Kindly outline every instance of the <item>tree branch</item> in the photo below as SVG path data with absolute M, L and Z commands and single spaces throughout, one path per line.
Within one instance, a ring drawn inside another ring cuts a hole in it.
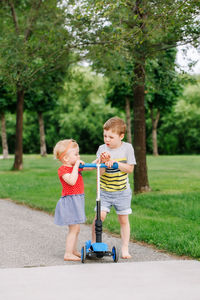
M 158 51 L 162 51 L 177 47 L 178 46 L 181 46 L 189 44 L 199 39 L 200 37 L 200 33 L 198 37 L 197 35 L 197 37 L 186 40 L 178 41 L 178 45 L 177 45 L 177 41 L 171 41 L 173 42 L 169 45 L 163 46 L 163 47 L 159 44 L 155 44 L 152 48 L 154 47 L 154 49 L 152 49 L 151 54 Z
M 14 24 L 16 33 L 19 34 L 19 27 L 17 17 L 15 10 L 14 5 L 12 1 L 7 0 L 7 2 L 10 7 L 11 11 Z
M 55 52 L 50 54 L 48 57 L 49 58 L 56 56 L 55 57 L 53 60 L 54 63 L 59 57 L 61 57 L 64 53 L 65 51 L 69 51 L 69 49 L 67 48 L 62 51 L 55 51 Z M 45 68 L 45 66 L 49 65 L 49 60 L 48 62 L 40 67 L 30 74 L 29 79 L 33 78 L 35 74 L 36 74 L 41 70 L 44 68 Z
M 41 5 L 42 1 L 43 0 L 39 0 L 37 5 L 35 5 L 35 12 L 36 12 L 35 16 L 30 17 L 30 19 L 28 23 L 29 23 L 29 25 L 26 31 L 25 36 L 25 41 L 27 41 L 31 33 L 31 29 L 33 24 L 37 18 L 37 13 Z M 34 5 L 34 3 L 31 9 L 31 11 L 33 11 Z

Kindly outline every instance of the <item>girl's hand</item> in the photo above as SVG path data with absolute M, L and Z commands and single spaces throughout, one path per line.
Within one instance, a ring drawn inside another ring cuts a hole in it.
M 75 164 L 75 166 L 78 166 L 78 168 L 80 164 L 83 164 L 84 166 L 85 162 L 79 159 L 78 159 Z

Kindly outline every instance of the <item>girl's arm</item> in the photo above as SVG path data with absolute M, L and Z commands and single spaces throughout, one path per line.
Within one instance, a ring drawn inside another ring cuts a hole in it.
M 83 167 L 83 172 L 84 170 L 87 171 L 96 170 L 95 166 L 94 168 L 92 167 L 88 168 L 90 167 L 87 168 L 86 166 L 84 169 Z M 100 163 L 100 161 L 98 158 L 93 161 L 91 162 L 96 164 Z
M 79 166 L 81 162 L 80 160 L 77 160 L 73 168 L 72 173 L 68 173 L 63 175 L 62 177 L 67 184 L 68 182 L 68 184 L 73 186 L 73 184 L 74 186 L 78 178 L 78 172 Z

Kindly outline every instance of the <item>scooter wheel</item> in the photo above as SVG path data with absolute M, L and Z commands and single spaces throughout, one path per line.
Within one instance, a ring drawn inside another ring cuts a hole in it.
M 114 262 L 118 262 L 119 258 L 119 252 L 118 248 L 117 248 L 114 246 L 113 245 L 112 252 L 112 257 Z
M 86 259 L 86 248 L 84 245 L 81 250 L 81 262 L 84 263 Z

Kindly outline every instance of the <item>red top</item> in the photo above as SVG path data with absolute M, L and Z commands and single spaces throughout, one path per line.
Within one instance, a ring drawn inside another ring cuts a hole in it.
M 62 196 L 78 194 L 83 194 L 84 192 L 84 185 L 82 176 L 81 171 L 81 169 L 78 169 L 78 177 L 76 182 L 74 186 L 70 185 L 66 182 L 64 180 L 62 177 L 63 175 L 68 173 L 72 173 L 73 167 L 69 167 L 65 166 L 62 165 L 58 170 L 58 175 L 61 182 L 63 188 L 62 191 Z

